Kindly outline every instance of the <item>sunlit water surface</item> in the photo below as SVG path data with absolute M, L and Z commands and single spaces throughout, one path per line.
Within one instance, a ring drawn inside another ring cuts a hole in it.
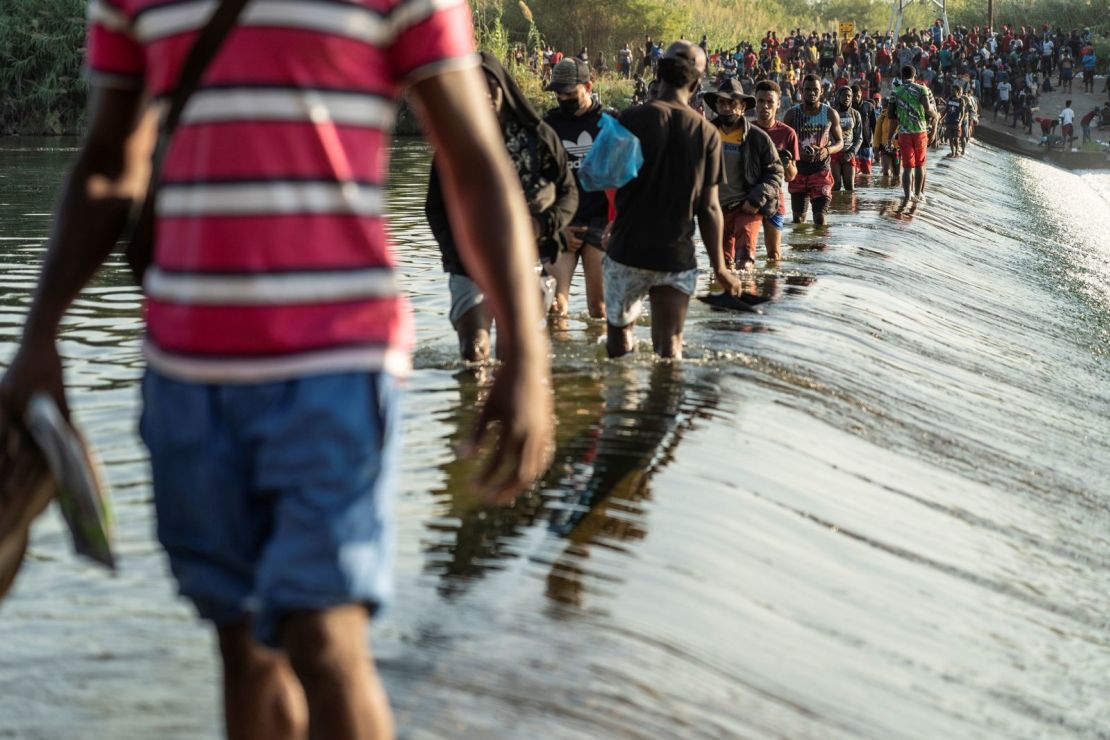
M 417 142 L 395 148 L 390 206 L 404 285 L 415 307 L 420 345 L 406 406 L 396 607 L 373 631 L 374 648 L 406 738 L 1110 737 L 1110 363 L 1110 175 L 1069 173 L 976 145 L 962 161 L 932 159 L 930 200 L 917 210 L 900 207 L 896 191 L 876 181 L 835 199 L 831 229 L 787 228 L 784 264 L 748 286 L 773 298 L 762 315 L 717 313 L 695 303 L 688 322 L 686 362 L 656 363 L 645 350 L 617 363 L 606 359 L 577 290 L 571 319 L 553 329 L 559 448 L 551 472 L 510 510 L 478 508 L 468 485 L 475 463 L 456 459 L 452 448 L 471 425 L 487 380 L 456 362 L 445 279 L 421 212 L 428 154 Z M 71 556 L 56 514 L 40 519 L 18 588 L 0 609 L 0 736 L 24 738 L 211 738 L 219 735 L 218 674 L 211 637 L 174 593 L 155 540 L 145 453 L 136 437 L 140 299 L 117 262 L 75 304 L 59 340 L 77 415 L 104 460 L 119 519 L 120 574 L 113 579 Z M 11 357 L 44 245 L 53 201 L 72 148 L 52 140 L 0 140 L 0 253 L 3 263 L 0 356 Z

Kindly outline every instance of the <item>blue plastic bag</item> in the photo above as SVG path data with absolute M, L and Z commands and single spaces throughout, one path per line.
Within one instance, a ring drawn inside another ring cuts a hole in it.
M 640 141 L 635 135 L 608 114 L 602 114 L 599 134 L 588 153 L 581 163 L 578 173 L 580 186 L 586 191 L 593 192 L 619 188 L 636 178 L 644 161 Z

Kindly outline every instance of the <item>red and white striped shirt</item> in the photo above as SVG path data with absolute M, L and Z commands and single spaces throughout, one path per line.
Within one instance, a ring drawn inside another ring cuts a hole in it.
M 400 375 L 408 371 L 412 337 L 411 316 L 395 282 L 383 215 L 389 141 L 397 97 L 404 86 L 448 68 L 476 65 L 467 0 L 251 0 L 187 105 L 165 160 L 158 199 L 154 263 L 145 278 L 148 363 L 157 371 L 182 380 L 217 383 L 263 382 L 319 373 L 383 369 Z M 89 15 L 88 64 L 93 85 L 145 87 L 153 96 L 166 96 L 175 84 L 190 45 L 218 4 L 213 0 L 92 0 Z

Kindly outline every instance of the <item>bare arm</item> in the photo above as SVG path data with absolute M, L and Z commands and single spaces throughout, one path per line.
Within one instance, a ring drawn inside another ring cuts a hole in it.
M 437 164 L 452 228 L 460 254 L 470 274 L 486 294 L 498 328 L 498 349 L 502 363 L 470 443 L 477 446 L 495 421 L 500 424 L 500 441 L 479 479 L 495 500 L 505 502 L 544 471 L 549 460 L 554 427 L 547 340 L 540 328 L 544 319 L 534 270 L 535 248 L 533 230 L 519 181 L 510 164 L 493 112 L 486 103 L 488 89 L 478 69 L 472 68 L 439 74 L 416 84 L 412 90 L 417 107 L 437 154 Z
M 63 412 L 67 412 L 62 381 L 62 371 L 55 344 L 57 330 L 66 309 L 102 264 L 122 234 L 134 201 L 143 198 L 150 175 L 150 157 L 156 133 L 156 117 L 152 110 L 143 111 L 143 100 L 140 92 L 111 89 L 95 89 L 91 101 L 89 130 L 63 187 L 38 284 L 24 328 L 21 344 L 0 386 L 0 403 L 9 414 L 20 416 L 32 391 L 45 388 L 54 396 Z
M 862 144 L 862 116 L 856 112 L 856 120 L 853 129 L 853 138 L 851 143 L 847 150 L 853 155 L 857 154 Z M 847 114 L 851 115 L 854 111 L 850 109 Z
M 717 279 L 726 290 L 734 295 L 739 295 L 741 288 L 740 282 L 729 270 L 725 269 L 723 247 L 724 218 L 719 203 L 718 186 L 704 189 L 697 213 L 698 225 L 711 267 Z
M 830 131 L 829 144 L 824 148 L 826 156 L 841 152 L 844 148 L 843 135 L 838 112 L 830 108 L 829 113 Z
M 797 177 L 797 165 L 793 158 L 785 160 L 784 169 L 784 182 L 791 182 Z

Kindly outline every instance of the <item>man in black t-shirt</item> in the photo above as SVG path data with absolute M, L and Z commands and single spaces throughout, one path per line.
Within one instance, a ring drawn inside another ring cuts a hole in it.
M 694 244 L 695 215 L 716 279 L 734 296 L 742 290 L 737 277 L 725 268 L 722 247 L 723 219 L 717 191 L 723 177 L 721 140 L 713 126 L 689 107 L 690 97 L 699 90 L 707 60 L 700 47 L 683 41 L 670 45 L 659 65 L 660 85 L 658 99 L 621 113 L 620 122 L 640 139 L 644 161 L 637 177 L 616 192 L 616 216 L 603 265 L 609 355 L 616 358 L 633 350 L 633 325 L 641 313 L 644 297 L 650 297 L 653 348 L 662 357 L 681 358 L 683 327 L 690 297 L 695 293 L 698 275 Z

